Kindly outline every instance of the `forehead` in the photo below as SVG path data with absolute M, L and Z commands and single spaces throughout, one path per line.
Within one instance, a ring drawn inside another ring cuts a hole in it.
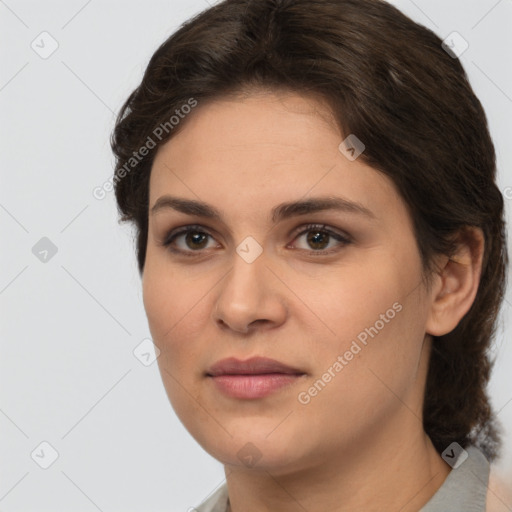
M 327 106 L 316 98 L 306 97 L 293 93 L 268 93 L 239 98 L 227 98 L 199 104 L 189 116 L 181 130 L 158 150 L 153 166 L 150 183 L 150 206 L 154 205 L 159 196 L 167 193 L 194 199 L 201 199 L 224 209 L 230 206 L 249 213 L 256 207 L 270 209 L 276 204 L 309 196 L 333 194 L 365 204 L 375 212 L 387 210 L 402 216 L 406 211 L 391 179 L 365 164 L 361 158 L 351 162 L 338 149 L 343 138 Z

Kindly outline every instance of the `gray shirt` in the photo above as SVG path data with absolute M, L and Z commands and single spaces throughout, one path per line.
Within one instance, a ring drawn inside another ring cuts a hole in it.
M 443 484 L 423 508 L 418 512 L 485 512 L 486 506 L 486 498 L 490 468 L 489 463 L 481 451 L 474 446 L 466 447 L 468 458 L 459 466 L 451 470 Z M 227 512 L 228 498 L 227 486 L 225 482 L 205 501 L 194 510 L 198 512 Z

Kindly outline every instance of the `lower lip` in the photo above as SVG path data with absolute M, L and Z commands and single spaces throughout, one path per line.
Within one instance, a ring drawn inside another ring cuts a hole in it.
M 255 399 L 264 397 L 297 381 L 303 375 L 297 374 L 283 374 L 275 373 L 273 374 L 229 375 L 209 376 L 220 390 L 227 395 L 235 398 L 250 399 Z

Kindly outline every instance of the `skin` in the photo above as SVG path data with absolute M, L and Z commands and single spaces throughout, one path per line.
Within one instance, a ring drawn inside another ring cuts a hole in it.
M 423 284 L 421 263 L 408 209 L 390 179 L 364 163 L 361 157 L 351 162 L 337 148 L 344 138 L 322 100 L 289 92 L 255 91 L 199 104 L 184 122 L 179 132 L 157 151 L 150 179 L 150 208 L 165 194 L 209 203 L 223 213 L 221 222 L 164 208 L 150 216 L 146 263 L 143 275 L 143 299 L 153 340 L 161 352 L 157 361 L 168 397 L 183 425 L 206 451 L 224 464 L 232 512 L 293 511 L 418 511 L 437 491 L 450 471 L 423 430 L 421 416 L 428 359 L 433 335 L 450 333 L 471 306 L 477 292 L 483 247 L 483 233 L 475 229 L 467 233 L 454 260 L 439 256 L 439 270 L 430 290 Z M 255 355 L 266 356 L 302 370 L 306 374 L 289 386 L 259 400 L 230 398 L 219 392 L 204 372 L 216 361 L 231 356 L 244 360 Z M 333 195 L 361 203 L 375 214 L 373 220 L 354 213 L 331 211 L 317 212 L 271 223 L 271 209 L 281 202 Z M 309 389 L 350 347 L 357 335 L 374 324 L 397 302 L 403 308 L 356 354 L 307 405 L 298 402 L 298 394 Z M 209 236 L 202 245 L 179 235 L 173 247 L 196 254 L 192 257 L 173 253 L 161 244 L 175 228 L 198 223 Z M 320 245 L 312 245 L 307 239 L 319 230 L 300 235 L 309 223 L 326 225 L 329 230 L 349 235 L 352 243 L 344 244 L 324 234 Z M 235 250 L 248 235 L 256 239 L 264 252 L 249 264 Z M 249 441 L 260 458 L 251 467 L 236 455 Z M 314 255 L 321 250 L 335 250 L 329 255 Z

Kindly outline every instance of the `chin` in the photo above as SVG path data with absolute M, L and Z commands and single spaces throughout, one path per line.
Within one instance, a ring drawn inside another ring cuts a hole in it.
M 202 432 L 192 434 L 201 447 L 214 458 L 223 464 L 235 467 L 239 469 L 262 470 L 277 474 L 286 470 L 297 469 L 300 464 L 300 460 L 306 455 L 304 441 L 298 444 L 293 441 L 294 436 L 284 430 L 278 436 L 275 431 L 269 434 L 276 424 L 271 428 L 266 427 L 261 429 L 251 428 L 248 424 L 245 429 L 239 427 L 233 431 L 233 438 L 226 434 L 220 437 L 212 435 L 211 429 L 207 434 L 202 426 Z

